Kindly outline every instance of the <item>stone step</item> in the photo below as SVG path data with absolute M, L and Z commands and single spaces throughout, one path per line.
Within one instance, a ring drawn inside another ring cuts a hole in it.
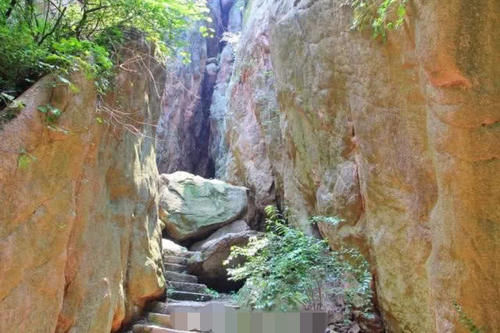
M 166 271 L 181 272 L 185 272 L 187 268 L 187 266 L 183 264 L 168 263 L 164 263 Z
M 173 290 L 169 290 L 167 296 L 169 300 L 193 301 L 197 301 L 204 302 L 212 300 L 213 296 L 203 293 L 198 293 L 182 291 Z
M 168 271 L 166 272 L 165 273 L 165 277 L 167 280 L 181 282 L 187 282 L 196 283 L 199 281 L 198 280 L 197 276 L 192 275 L 183 273 L 173 272 Z
M 177 255 L 185 258 L 189 258 L 195 255 L 197 255 L 201 252 L 197 251 L 184 251 L 186 252 L 182 252 Z
M 170 314 L 177 311 L 184 312 L 198 312 L 208 304 L 211 304 L 206 302 L 186 301 L 182 301 L 168 300 L 168 303 L 162 302 L 152 302 L 148 307 L 148 311 L 152 312 L 164 314 Z
M 149 324 L 137 324 L 133 326 L 133 333 L 193 333 L 189 331 L 179 330 L 163 327 L 157 325 Z
M 170 314 L 176 312 L 182 312 L 186 313 L 189 312 L 193 313 L 202 311 L 202 309 L 206 307 L 211 305 L 221 307 L 219 306 L 223 306 L 227 308 L 238 309 L 239 307 L 225 302 L 217 301 L 204 302 L 190 301 L 181 301 L 169 300 L 168 303 L 162 302 L 154 302 L 150 303 L 148 307 L 148 311 L 158 313 L 166 314 Z
M 163 314 L 170 314 L 169 304 L 164 302 L 156 301 L 152 301 L 154 302 L 149 303 L 147 307 L 147 310 L 151 312 Z
M 184 282 L 172 281 L 168 281 L 169 290 L 170 289 L 171 289 L 179 291 L 185 291 L 199 293 L 205 293 L 208 287 L 204 284 L 194 283 Z
M 176 264 L 187 265 L 188 261 L 188 258 L 179 256 L 164 256 L 163 261 L 164 259 L 164 263 L 171 263 Z
M 158 325 L 163 327 L 172 328 L 171 316 L 167 314 L 157 313 L 151 312 L 147 314 L 148 323 L 149 322 L 153 324 Z

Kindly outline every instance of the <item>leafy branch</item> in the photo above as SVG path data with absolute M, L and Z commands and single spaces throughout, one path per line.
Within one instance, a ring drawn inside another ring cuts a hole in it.
M 231 280 L 246 280 L 245 284 L 238 294 L 238 301 L 242 307 L 261 310 L 271 310 L 294 311 L 302 307 L 315 310 L 324 309 L 326 300 L 336 295 L 343 295 L 352 308 L 369 311 L 372 306 L 371 276 L 368 264 L 361 254 L 353 249 L 342 249 L 338 251 L 330 251 L 326 240 L 319 240 L 287 225 L 284 215 L 274 206 L 268 206 L 265 210 L 267 216 L 266 225 L 267 230 L 265 234 L 251 238 L 246 246 L 232 248 L 230 255 L 225 262 Z M 234 262 L 239 262 L 244 258 L 244 263 L 235 267 L 230 265 Z M 331 284 L 337 286 L 332 289 Z
M 362 31 L 366 29 L 371 29 L 373 38 L 381 37 L 385 41 L 387 37 L 387 32 L 399 28 L 403 24 L 407 14 L 407 10 L 408 0 L 349 0 L 349 4 L 353 9 L 353 19 L 351 29 Z
M 117 51 L 127 41 L 126 34 L 133 31 L 153 45 L 155 57 L 163 63 L 172 50 L 182 44 L 180 37 L 184 31 L 197 21 L 207 21 L 207 8 L 203 1 L 183 0 L 83 0 L 76 1 L 50 0 L 34 1 L 0 0 L 0 51 L 3 57 L 0 67 L 0 92 L 16 97 L 34 82 L 47 73 L 56 73 L 68 77 L 72 71 L 83 70 L 90 79 L 95 79 L 99 92 L 104 92 L 110 85 L 117 59 Z M 0 108 L 6 104 L 0 100 Z

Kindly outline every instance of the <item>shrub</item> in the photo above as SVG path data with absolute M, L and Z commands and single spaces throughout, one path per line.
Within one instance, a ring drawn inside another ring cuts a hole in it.
M 364 310 L 371 307 L 371 276 L 368 269 L 368 264 L 357 250 L 349 249 L 344 249 L 337 251 L 330 251 L 326 242 L 305 234 L 301 231 L 287 225 L 286 221 L 275 207 L 270 206 L 266 208 L 267 218 L 266 222 L 267 230 L 263 236 L 251 238 L 245 247 L 233 247 L 230 255 L 226 261 L 226 265 L 236 258 L 244 257 L 244 263 L 236 267 L 227 269 L 231 280 L 247 280 L 238 293 L 238 301 L 242 307 L 259 310 L 271 310 L 292 311 L 303 307 L 316 310 L 325 309 L 326 299 L 338 295 L 343 295 L 352 307 Z
M 123 31 L 139 30 L 154 47 L 155 56 L 159 61 L 163 61 L 171 48 L 180 44 L 179 35 L 194 21 L 203 20 L 208 9 L 200 1 L 188 0 L 103 0 L 95 1 L 81 0 L 77 1 L 47 0 L 36 1 L 30 0 L 0 0 L 0 52 L 3 58 L 0 64 L 0 95 L 17 96 L 43 75 L 54 72 L 64 75 L 76 70 L 83 70 L 89 78 L 97 79 L 98 91 L 102 92 L 108 88 L 114 62 L 113 54 L 124 40 Z M 1 98 L 0 106 L 8 104 Z

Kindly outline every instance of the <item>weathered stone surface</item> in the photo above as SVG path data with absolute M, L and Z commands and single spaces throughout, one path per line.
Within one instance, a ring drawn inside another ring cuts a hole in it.
M 219 229 L 206 239 L 193 244 L 190 248 L 191 251 L 196 251 L 200 252 L 200 256 L 192 258 L 188 266 L 191 273 L 199 276 L 200 280 L 210 286 L 222 290 L 229 290 L 235 287 L 234 283 L 229 281 L 226 269 L 223 263 L 229 255 L 232 246 L 243 246 L 248 242 L 249 238 L 258 234 L 258 233 L 250 229 L 245 221 L 239 220 Z
M 336 216 L 340 221 L 336 224 L 319 222 L 318 227 L 321 235 L 328 240 L 332 246 L 336 246 L 345 242 L 354 244 L 366 254 L 369 252 L 365 243 L 363 234 L 359 224 L 356 223 L 361 216 L 363 209 L 358 176 L 357 165 L 351 161 L 346 161 L 336 167 L 332 172 L 326 171 L 316 193 L 316 209 L 317 215 L 326 216 Z
M 163 255 L 166 256 L 178 256 L 188 251 L 187 248 L 180 245 L 170 240 L 163 238 L 162 241 L 162 247 Z
M 153 126 L 148 125 L 156 122 L 155 110 L 159 110 L 159 100 L 152 83 L 145 76 L 126 71 L 118 73 L 115 94 L 104 99 L 100 105 L 112 108 L 119 104 L 133 115 L 126 123 L 137 128 L 138 132 L 134 134 L 113 122 L 107 112 L 96 113 L 97 99 L 93 84 L 78 77 L 73 78 L 79 89 L 78 94 L 65 87 L 53 88 L 49 78 L 43 79 L 19 98 L 26 106 L 18 118 L 5 125 L 0 137 L 0 332 L 87 332 L 103 333 L 118 329 L 122 323 L 138 312 L 149 298 L 161 295 L 166 285 L 161 271 L 160 228 L 158 224 L 157 185 L 158 173 L 155 162 Z M 37 107 L 48 103 L 62 110 L 63 114 L 51 130 L 47 127 Z M 163 74 L 159 68 L 151 68 L 159 85 Z M 101 124 L 95 117 L 99 117 L 105 122 Z
M 227 12 L 232 5 L 232 1 L 226 1 L 221 5 L 221 0 L 210 0 L 206 2 L 210 10 L 210 15 L 212 22 L 209 27 L 214 30 L 214 36 L 210 38 L 204 37 L 199 30 L 199 26 L 195 26 L 192 30 L 185 33 L 184 41 L 188 44 L 184 51 L 190 53 L 190 63 L 186 64 L 182 56 L 170 60 L 167 65 L 167 77 L 164 108 L 157 129 L 157 160 L 160 173 L 172 173 L 176 171 L 185 171 L 205 177 L 214 177 L 214 171 L 213 160 L 209 153 L 210 131 L 210 123 L 209 118 L 211 102 L 218 71 L 217 56 L 220 50 L 220 40 L 227 24 Z
M 500 40 L 494 29 L 500 10 L 500 2 L 493 0 L 475 1 L 413 1 L 403 28 L 389 34 L 387 42 L 374 41 L 369 34 L 349 31 L 353 12 L 339 0 L 252 0 L 248 5 L 244 26 L 228 91 L 228 109 L 224 117 L 227 149 L 221 164 L 216 160 L 218 176 L 256 191 L 256 203 L 263 203 L 279 198 L 292 212 L 297 224 L 307 228 L 305 222 L 310 215 L 334 214 L 346 220 L 337 230 L 322 229 L 333 243 L 341 238 L 356 242 L 369 256 L 374 269 L 378 298 L 389 331 L 440 332 L 464 332 L 453 306 L 454 300 L 461 304 L 469 317 L 488 331 L 500 331 L 500 274 L 497 250 L 500 246 L 500 208 L 500 144 L 500 87 L 498 83 L 500 69 L 496 55 L 500 52 Z
M 269 7 L 252 1 L 247 9 L 245 27 L 236 45 L 228 45 L 220 57 L 224 60 L 235 52 L 236 56 L 230 78 L 221 68 L 211 110 L 211 125 L 212 155 L 214 159 L 216 176 L 248 187 L 253 195 L 250 201 L 248 222 L 255 228 L 260 227 L 256 224 L 262 221 L 264 207 L 276 201 L 276 180 L 273 176 L 273 168 L 268 155 L 272 155 L 276 162 L 282 154 L 279 149 L 280 133 L 279 125 L 280 119 L 274 84 L 274 78 L 270 56 L 268 30 Z M 279 168 L 278 162 L 273 166 Z
M 164 223 L 168 236 L 178 241 L 201 237 L 208 234 L 212 231 L 241 217 L 246 213 L 247 205 L 247 189 L 239 186 L 234 186 L 219 180 L 210 180 L 184 172 L 179 171 L 172 174 L 164 174 L 160 176 L 160 217 Z

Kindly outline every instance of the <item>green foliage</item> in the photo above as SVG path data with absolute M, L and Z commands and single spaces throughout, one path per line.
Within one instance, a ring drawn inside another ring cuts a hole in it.
M 14 100 L 14 97 L 4 93 L 0 93 L 0 106 L 3 102 L 7 106 L 2 110 L 0 110 L 0 130 L 2 125 L 2 124 L 6 123 L 18 116 L 20 112 L 24 109 L 25 105 L 23 102 Z
M 84 0 L 67 2 L 62 0 L 0 0 L 0 50 L 2 57 L 0 64 L 0 93 L 15 97 L 43 75 L 54 71 L 65 77 L 75 70 L 83 70 L 88 77 L 96 80 L 100 93 L 109 88 L 113 65 L 117 63 L 114 54 L 125 40 L 124 33 L 137 30 L 154 46 L 155 57 L 162 62 L 169 53 L 169 49 L 179 45 L 181 32 L 195 21 L 204 19 L 208 10 L 202 1 L 188 0 L 98 0 L 94 1 Z
M 387 32 L 399 28 L 404 22 L 407 12 L 407 6 L 408 0 L 350 0 L 350 4 L 354 11 L 354 15 L 351 29 L 362 30 L 367 28 L 371 29 L 374 38 L 380 37 L 385 40 L 387 36 Z
M 311 223 L 314 224 L 320 223 L 320 222 L 329 224 L 335 226 L 336 226 L 342 222 L 343 220 L 337 217 L 323 216 L 315 216 L 311 218 Z
M 478 327 L 476 325 L 472 319 L 468 317 L 468 316 L 457 302 L 453 302 L 453 305 L 459 316 L 459 321 L 467 328 L 469 332 L 474 333 L 482 333 L 483 331 Z
M 45 121 L 47 125 L 51 125 L 55 124 L 62 114 L 62 111 L 55 107 L 49 104 L 45 105 L 44 105 L 37 107 L 38 111 L 45 115 Z
M 31 164 L 32 162 L 36 160 L 36 157 L 28 153 L 23 149 L 22 149 L 19 155 L 18 160 L 18 168 L 24 170 L 28 168 Z
M 352 249 L 336 251 L 329 251 L 326 241 L 317 239 L 287 225 L 284 216 L 274 207 L 269 205 L 266 209 L 267 219 L 267 231 L 263 236 L 251 238 L 245 247 L 233 247 L 225 264 L 229 265 L 233 260 L 243 257 L 245 263 L 234 268 L 227 268 L 231 280 L 246 280 L 245 284 L 238 294 L 238 301 L 242 307 L 261 310 L 272 310 L 291 311 L 296 310 L 303 306 L 314 309 L 324 309 L 326 298 L 334 295 L 343 294 L 354 307 L 362 309 L 371 305 L 371 276 L 368 269 L 368 264 L 358 252 Z M 329 282 L 339 287 L 328 289 Z
M 205 290 L 205 293 L 212 296 L 214 298 L 212 299 L 217 299 L 221 297 L 220 293 L 215 290 L 212 289 L 207 287 Z

